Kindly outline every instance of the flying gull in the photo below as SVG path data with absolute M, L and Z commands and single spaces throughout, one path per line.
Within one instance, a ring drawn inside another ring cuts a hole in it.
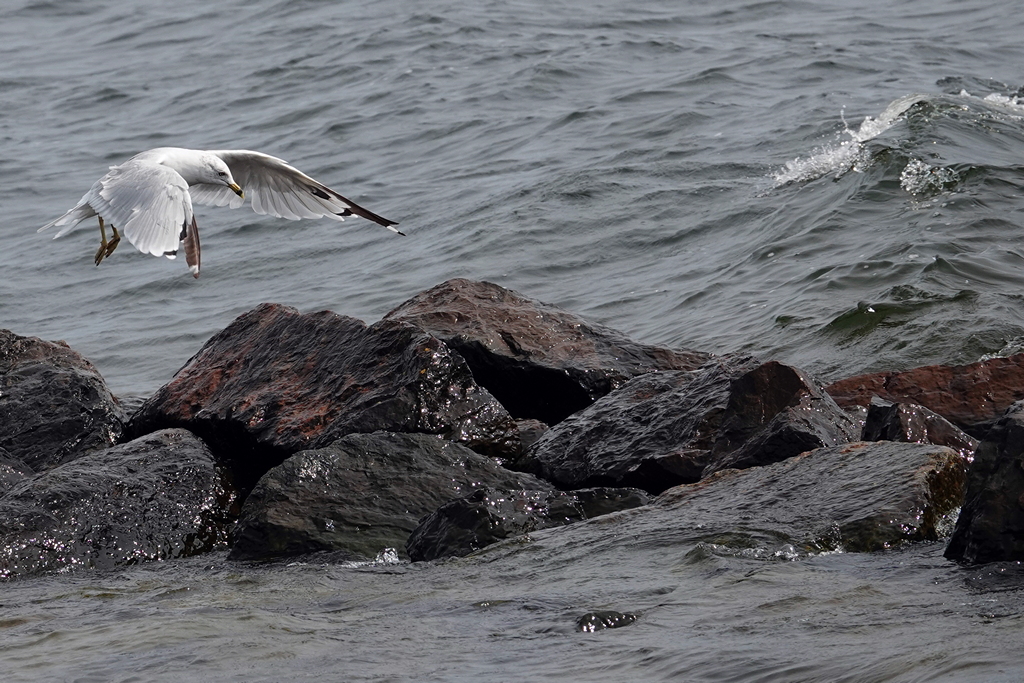
M 75 207 L 38 231 L 61 226 L 54 238 L 61 237 L 87 218 L 98 217 L 102 243 L 95 256 L 96 266 L 113 253 L 121 238 L 116 225 L 140 252 L 174 259 L 180 243 L 184 246 L 187 265 L 194 276 L 198 278 L 200 267 L 200 241 L 192 204 L 241 207 L 247 195 L 255 212 L 293 220 L 326 217 L 341 221 L 350 214 L 360 216 L 400 234 L 396 223 L 363 208 L 278 158 L 258 152 L 245 150 L 200 150 L 166 147 L 145 151 L 116 166 L 94 184 Z M 105 222 L 113 232 L 112 240 L 107 240 Z

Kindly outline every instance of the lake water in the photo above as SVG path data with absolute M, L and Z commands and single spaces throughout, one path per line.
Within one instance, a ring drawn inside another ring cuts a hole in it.
M 116 394 L 147 396 L 232 318 L 266 300 L 375 320 L 410 296 L 453 276 L 489 280 L 626 332 L 640 341 L 716 352 L 743 351 L 791 362 L 827 381 L 869 370 L 969 361 L 1024 349 L 1024 251 L 1018 225 L 1024 220 L 1024 17 L 1016 3 L 942 0 L 811 2 L 442 2 L 267 0 L 98 2 L 10 0 L 0 8 L 0 236 L 0 328 L 67 342 L 95 363 Z M 874 555 L 832 554 L 796 560 L 657 543 L 659 528 L 592 548 L 596 525 L 542 533 L 530 544 L 444 565 L 231 565 L 220 554 L 117 572 L 33 579 L 5 585 L 0 604 L 0 660 L 6 681 L 272 681 L 309 678 L 352 681 L 671 680 L 758 681 L 1014 681 L 1024 679 L 1021 571 L 1015 564 L 963 569 L 941 559 L 941 543 Z M 162 146 L 254 149 L 280 156 L 355 201 L 401 224 L 405 238 L 362 220 L 292 222 L 225 208 L 197 208 L 204 249 L 202 278 L 194 281 L 183 263 L 141 255 L 126 243 L 99 267 L 93 266 L 97 232 L 91 223 L 56 241 L 35 229 L 63 213 L 111 166 L 142 150 Z M 574 619 L 595 608 L 639 613 L 633 626 L 595 633 L 576 633 Z

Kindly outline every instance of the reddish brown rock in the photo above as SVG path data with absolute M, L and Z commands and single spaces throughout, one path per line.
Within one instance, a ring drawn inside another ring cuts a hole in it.
M 252 461 L 247 473 L 255 479 L 286 456 L 300 450 L 324 446 L 345 434 L 384 431 L 438 434 L 489 455 L 514 455 L 520 448 L 514 420 L 490 394 L 475 383 L 465 362 L 442 342 L 411 325 L 389 319 L 368 327 L 363 322 L 327 311 L 304 314 L 284 305 L 264 304 L 243 315 L 214 337 L 164 386 L 142 406 L 130 425 L 134 434 L 180 425 L 194 431 L 234 461 Z
M 873 395 L 891 402 L 908 402 L 924 406 L 960 427 L 976 435 L 986 429 L 1013 403 L 1024 398 L 1024 353 L 1006 357 L 994 358 L 962 366 L 932 365 L 899 372 L 881 372 L 862 375 L 840 380 L 828 386 L 826 390 L 841 407 L 868 406 Z
M 882 440 L 943 445 L 958 451 L 968 463 L 972 460 L 979 441 L 964 432 L 951 423 L 935 413 L 919 405 L 904 403 L 891 404 L 875 398 L 868 410 L 866 419 L 862 432 L 862 440 L 867 441 L 878 441 Z
M 612 329 L 586 321 L 567 311 L 523 296 L 492 283 L 453 279 L 419 294 L 388 313 L 385 319 L 408 321 L 439 338 L 465 358 L 478 382 L 492 393 L 516 418 L 534 418 L 553 425 L 638 375 L 655 370 L 692 370 L 709 360 L 710 354 L 641 344 Z
M 52 342 L 33 337 L 23 337 L 6 330 L 0 330 L 0 448 L 35 471 L 42 471 L 97 449 L 108 447 L 117 441 L 123 430 L 124 413 L 93 364 L 62 342 Z

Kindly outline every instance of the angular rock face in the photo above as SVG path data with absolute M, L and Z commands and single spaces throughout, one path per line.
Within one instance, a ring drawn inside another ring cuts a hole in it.
M 654 370 L 692 370 L 709 360 L 710 354 L 692 351 L 678 351 L 634 342 L 615 330 L 592 324 L 562 309 L 533 300 L 492 283 L 453 279 L 421 293 L 388 313 L 385 319 L 408 321 L 442 340 L 466 359 L 477 381 L 486 388 L 517 418 L 530 418 L 554 425 L 636 376 Z
M 891 404 L 877 399 L 872 400 L 862 432 L 862 440 L 867 441 L 878 441 L 883 440 L 944 445 L 957 450 L 969 462 L 973 460 L 974 453 L 980 442 L 935 413 L 922 406 L 904 403 Z
M 969 473 L 965 500 L 953 534 L 945 551 L 945 558 L 972 564 L 996 561 L 1024 561 L 1024 401 L 1013 405 L 991 430 L 978 448 Z
M 883 372 L 867 374 L 840 380 L 825 388 L 841 407 L 868 406 L 873 395 L 894 403 L 904 402 L 918 404 L 931 410 L 975 436 L 983 435 L 988 428 L 1013 403 L 1024 398 L 1024 353 L 1007 357 L 995 358 L 962 366 L 933 365 L 916 368 L 901 372 Z
M 628 488 L 606 488 L 586 489 L 570 492 L 524 490 L 508 491 L 488 487 L 479 489 L 468 496 L 447 503 L 425 518 L 409 537 L 406 547 L 412 561 L 427 561 L 444 557 L 463 556 L 496 542 L 541 529 L 569 524 L 618 510 L 638 507 L 647 504 L 649 498 L 640 490 Z
M 941 446 L 890 442 L 856 443 L 815 450 L 765 467 L 720 472 L 696 484 L 677 487 L 664 493 L 650 507 L 665 512 L 665 524 L 676 530 L 676 539 L 754 548 L 789 544 L 801 551 L 813 552 L 840 549 L 853 552 L 879 551 L 908 541 L 937 540 L 951 523 L 950 518 L 962 501 L 967 463 L 957 451 Z
M 465 362 L 439 341 L 409 324 L 386 320 L 372 326 L 326 311 L 307 315 L 277 304 L 264 304 L 243 315 L 214 337 L 134 415 L 130 428 L 136 434 L 167 426 L 185 426 L 237 461 L 249 461 L 256 478 L 290 453 L 327 444 L 346 434 L 382 430 L 438 434 L 490 455 L 511 455 L 520 451 L 515 422 L 494 398 L 475 383 Z
M 0 330 L 0 446 L 13 457 L 39 472 L 93 450 L 110 446 L 121 436 L 125 415 L 92 364 L 65 344 L 45 341 L 34 337 L 23 337 L 6 330 Z
M 10 579 L 39 573 L 80 568 L 109 568 L 197 554 L 226 544 L 229 519 L 226 512 L 234 500 L 234 492 L 226 487 L 207 446 L 186 430 L 164 430 L 103 451 L 94 452 L 17 483 L 0 498 L 0 579 Z
M 297 453 L 264 475 L 245 502 L 235 530 L 231 559 L 261 559 L 320 551 L 342 551 L 354 558 L 372 558 L 387 546 L 404 549 L 407 538 L 422 517 L 453 498 L 462 497 L 480 485 L 516 489 L 547 489 L 551 486 L 527 474 L 512 472 L 499 467 L 493 459 L 476 453 L 463 446 L 425 434 L 377 433 L 347 435 L 326 447 Z
M 744 468 L 774 463 L 813 449 L 846 443 L 856 439 L 860 431 L 855 423 L 814 380 L 798 369 L 771 360 L 735 379 L 730 388 L 729 402 L 711 456 L 711 461 L 703 472 L 702 477 L 727 468 Z
M 800 371 L 775 362 L 762 364 L 751 358 L 721 358 L 693 372 L 661 372 L 641 376 L 545 433 L 518 464 L 568 489 L 584 486 L 634 486 L 656 494 L 677 484 L 694 482 L 713 471 L 730 467 L 745 467 L 778 461 L 818 447 L 850 441 L 856 428 L 849 416 Z
M 19 460 L 11 457 L 7 451 L 0 447 L 0 496 L 20 482 L 34 474 L 30 468 Z

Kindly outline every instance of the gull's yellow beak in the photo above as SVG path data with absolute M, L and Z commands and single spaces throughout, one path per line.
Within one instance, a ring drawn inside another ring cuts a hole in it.
M 233 191 L 240 197 L 244 198 L 244 194 L 242 189 L 237 183 L 233 183 L 227 186 Z

